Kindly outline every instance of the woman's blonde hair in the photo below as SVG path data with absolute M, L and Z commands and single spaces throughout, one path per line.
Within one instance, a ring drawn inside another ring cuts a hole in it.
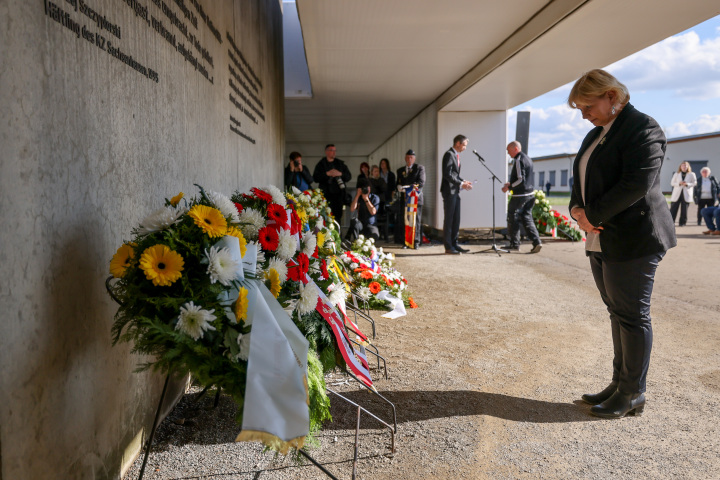
M 690 163 L 686 161 L 683 162 L 682 161 L 678 168 L 677 173 L 681 173 L 682 172 L 681 167 L 684 164 L 688 165 L 687 166 L 687 172 L 692 172 L 692 169 Z
M 585 73 L 577 80 L 572 88 L 567 101 L 568 105 L 572 108 L 577 108 L 577 102 L 582 103 L 583 100 L 601 97 L 612 90 L 616 95 L 616 100 L 622 107 L 630 101 L 630 95 L 626 86 L 620 82 L 611 74 L 601 69 L 595 69 Z

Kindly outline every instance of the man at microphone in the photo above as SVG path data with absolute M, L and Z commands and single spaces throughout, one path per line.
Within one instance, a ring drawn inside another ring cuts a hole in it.
M 522 222 L 528 237 L 532 242 L 530 253 L 538 253 L 542 247 L 539 235 L 532 216 L 532 211 L 535 201 L 533 178 L 533 161 L 522 150 L 521 142 L 513 141 L 508 144 L 507 151 L 514 161 L 512 166 L 510 181 L 504 184 L 502 188 L 503 193 L 512 190 L 512 196 L 508 205 L 507 217 L 509 244 L 500 247 L 509 250 L 519 250 L 520 240 L 520 222 Z
M 442 161 L 442 170 L 441 193 L 443 198 L 444 210 L 443 235 L 446 254 L 458 255 L 470 251 L 458 246 L 458 240 L 460 221 L 460 189 L 469 190 L 473 188 L 470 181 L 463 180 L 460 176 L 460 170 L 461 166 L 460 155 L 466 148 L 469 140 L 463 135 L 457 135 L 453 140 L 453 145 L 444 155 Z

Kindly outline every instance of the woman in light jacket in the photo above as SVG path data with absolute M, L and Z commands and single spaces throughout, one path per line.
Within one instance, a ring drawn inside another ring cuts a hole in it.
M 680 211 L 679 226 L 684 226 L 687 221 L 687 210 L 688 204 L 693 200 L 693 188 L 697 182 L 695 174 L 693 173 L 689 163 L 686 161 L 681 163 L 677 171 L 673 176 L 671 180 L 671 185 L 673 189 L 671 197 L 671 213 L 674 222 L 677 215 L 678 207 L 680 207 Z

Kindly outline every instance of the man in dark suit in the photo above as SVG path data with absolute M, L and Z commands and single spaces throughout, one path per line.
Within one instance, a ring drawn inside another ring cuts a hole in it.
M 453 140 L 453 146 L 443 155 L 442 164 L 442 172 L 441 191 L 444 207 L 444 216 L 443 229 L 445 253 L 455 255 L 470 251 L 458 245 L 461 205 L 459 193 L 461 189 L 472 190 L 471 182 L 463 180 L 460 176 L 460 159 L 459 154 L 465 150 L 468 144 L 468 139 L 463 135 L 457 135 Z
M 416 156 L 414 151 L 411 149 L 406 152 L 405 159 L 406 166 L 397 170 L 397 181 L 398 189 L 404 186 L 413 186 L 414 190 L 418 192 L 418 196 L 417 213 L 415 225 L 415 235 L 414 248 L 418 248 L 422 242 L 422 228 L 421 217 L 423 201 L 423 188 L 426 178 L 424 166 L 415 164 Z M 405 205 L 405 194 L 403 188 L 402 199 L 403 212 Z
M 514 250 L 519 250 L 520 240 L 520 224 L 522 223 L 526 233 L 532 242 L 532 248 L 530 253 L 538 253 L 543 247 L 532 215 L 532 211 L 535 201 L 533 178 L 533 161 L 522 150 L 520 142 L 514 141 L 507 145 L 507 152 L 513 159 L 510 181 L 504 184 L 502 188 L 503 193 L 512 190 L 512 197 L 509 202 L 507 216 L 509 244 L 502 246 L 503 249 Z

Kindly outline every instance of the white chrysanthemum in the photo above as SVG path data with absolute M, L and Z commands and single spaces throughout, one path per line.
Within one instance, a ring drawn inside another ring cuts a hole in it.
M 308 216 L 313 217 L 317 216 L 318 213 L 316 209 L 312 207 L 308 207 L 307 210 L 307 212 Z
M 347 298 L 347 293 L 346 289 L 340 286 L 330 292 L 328 296 L 328 300 L 334 305 L 338 305 L 339 303 Z
M 215 319 L 214 310 L 205 310 L 190 301 L 180 308 L 180 313 L 176 327 L 176 330 L 179 330 L 191 337 L 196 341 L 203 336 L 205 331 L 210 330 L 217 330 L 209 323 Z
M 302 195 L 303 195 L 301 190 L 294 186 L 293 187 L 292 185 L 291 190 L 294 196 L 299 197 Z
M 239 214 L 237 208 L 232 201 L 228 197 L 221 193 L 212 191 L 206 191 L 206 195 L 211 202 L 220 210 L 223 216 L 227 218 L 230 217 L 230 222 L 236 224 L 240 222 Z
M 317 241 L 315 236 L 312 231 L 308 231 L 303 235 L 302 242 L 304 246 L 302 252 L 304 253 L 309 257 L 313 255 L 315 251 L 317 245 Z
M 256 275 L 260 277 L 264 276 L 265 271 L 264 266 L 266 259 L 265 252 L 261 249 L 260 245 L 257 245 L 256 270 Z
M 250 338 L 251 332 L 246 334 L 239 334 L 237 338 L 237 342 L 240 349 L 236 359 L 247 361 L 248 360 L 250 345 Z
M 358 263 L 353 262 L 350 264 L 350 268 L 353 270 L 357 269 L 359 267 Z
M 348 255 L 345 253 L 344 253 L 339 256 L 340 260 L 344 263 L 349 263 L 350 259 Z
M 364 252 L 368 252 L 370 249 L 367 245 L 363 245 L 362 247 L 362 251 Z
M 269 263 L 268 269 L 275 269 L 279 276 L 280 282 L 282 285 L 287 279 L 288 269 L 285 262 L 277 258 L 272 258 Z
M 207 271 L 213 284 L 218 282 L 225 286 L 229 286 L 232 280 L 236 280 L 238 269 L 240 265 L 232 256 L 228 248 L 219 249 L 213 246 L 205 251 L 209 263 Z
M 357 291 L 357 293 L 362 299 L 367 300 L 370 298 L 371 293 L 368 287 L 360 287 Z
M 166 229 L 178 222 L 183 215 L 188 211 L 186 207 L 169 208 L 163 207 L 149 214 L 141 223 L 138 229 L 138 233 L 141 235 L 145 235 Z
M 286 198 L 282 191 L 273 185 L 269 185 L 263 188 L 263 189 L 272 196 L 273 202 L 285 207 L 287 206 Z
M 292 257 L 296 251 L 297 247 L 297 241 L 295 237 L 291 234 L 289 230 L 285 230 L 281 229 L 279 232 L 279 244 L 276 253 L 277 257 L 282 260 L 286 261 Z
M 319 294 L 317 286 L 311 282 L 306 285 L 300 284 L 300 298 L 296 306 L 298 312 L 302 315 L 312 312 L 316 307 Z
M 248 241 L 253 241 L 258 239 L 258 231 L 265 226 L 265 217 L 258 211 L 248 207 L 244 209 L 239 215 L 239 222 L 243 224 L 240 227 L 244 237 Z

